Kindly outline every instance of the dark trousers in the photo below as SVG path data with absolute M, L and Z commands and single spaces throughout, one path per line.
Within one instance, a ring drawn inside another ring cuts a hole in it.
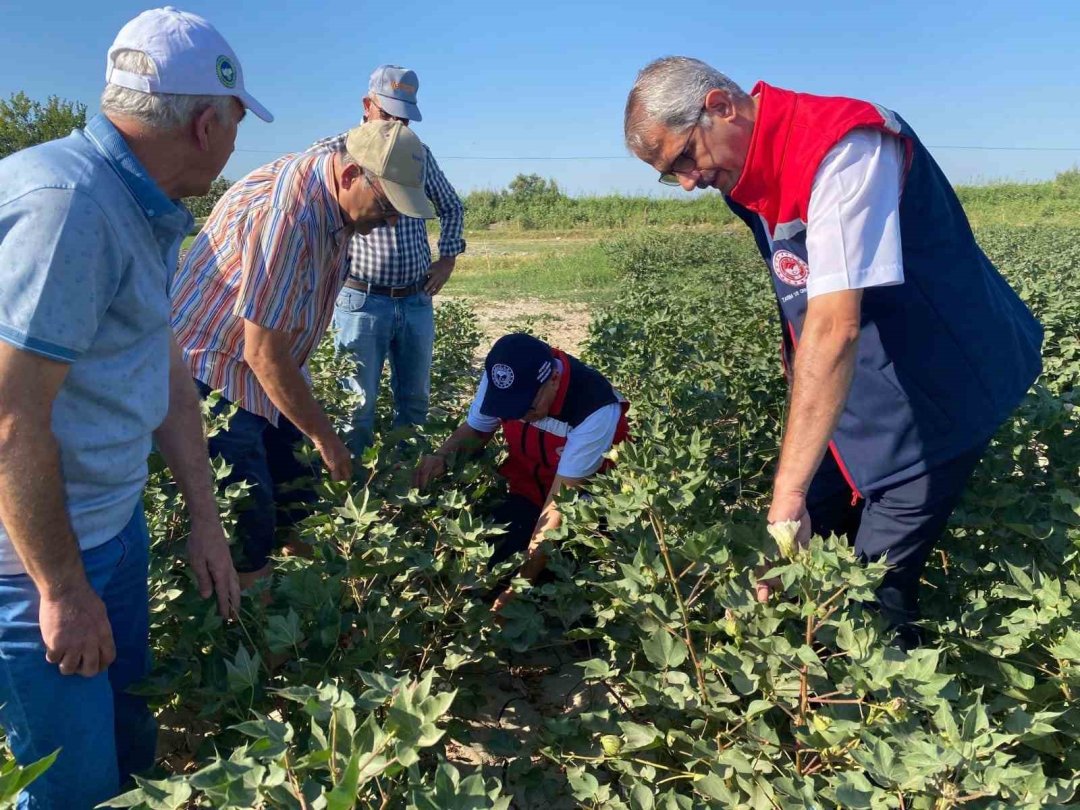
M 298 459 L 296 453 L 304 441 L 304 435 L 282 415 L 273 426 L 267 419 L 240 408 L 227 427 L 208 440 L 210 458 L 221 456 L 232 468 L 231 473 L 220 483 L 223 488 L 235 483 L 246 482 L 250 485 L 247 498 L 239 504 L 237 516 L 237 530 L 243 553 L 237 561 L 237 570 L 244 573 L 259 570 L 267 564 L 270 555 L 280 544 L 278 540 L 279 530 L 286 531 L 292 528 L 310 512 L 310 506 L 318 499 L 312 486 L 317 470 Z M 196 379 L 200 395 L 205 399 L 212 389 Z M 215 407 L 215 413 L 228 409 L 231 404 L 223 399 Z
M 854 552 L 865 561 L 875 561 L 884 556 L 891 567 L 877 592 L 878 607 L 892 626 L 905 628 L 918 619 L 918 584 L 927 560 L 986 448 L 982 444 L 976 449 L 903 482 L 878 491 L 863 493 L 867 499 L 852 505 L 852 493 L 831 453 L 827 453 L 806 497 L 814 534 L 845 536 L 854 543 Z
M 528 499 L 520 495 L 512 493 L 491 512 L 490 520 L 500 524 L 506 524 L 506 534 L 498 535 L 493 538 L 494 550 L 488 566 L 493 567 L 516 553 L 526 551 L 541 513 L 541 508 Z

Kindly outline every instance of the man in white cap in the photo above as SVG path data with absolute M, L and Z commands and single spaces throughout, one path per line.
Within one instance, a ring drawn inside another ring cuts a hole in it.
M 422 221 L 435 213 L 423 190 L 424 146 L 412 131 L 394 121 L 370 121 L 348 132 L 345 152 L 310 152 L 287 156 L 258 169 L 234 185 L 219 202 L 194 243 L 172 287 L 174 331 L 203 397 L 219 389 L 225 398 L 217 407 L 240 406 L 228 427 L 210 439 L 210 454 L 223 457 L 233 468 L 224 485 L 245 480 L 251 487 L 237 525 L 244 552 L 238 567 L 243 588 L 271 575 L 270 555 L 304 515 L 303 503 L 315 500 L 309 481 L 313 471 L 300 462 L 295 451 L 305 436 L 312 441 L 333 481 L 351 477 L 351 455 L 312 393 L 305 366 L 331 321 L 334 302 L 345 280 L 345 253 L 353 233 L 366 234 L 382 224 L 392 226 L 403 215 Z
M 109 51 L 100 115 L 68 137 L 25 150 L 0 161 L 0 492 L 0 718 L 16 760 L 25 766 L 60 749 L 56 762 L 20 795 L 19 807 L 85 809 L 115 795 L 131 774 L 153 765 L 157 728 L 144 700 L 126 691 L 148 673 L 148 536 L 141 499 L 153 437 L 180 485 L 192 520 L 187 553 L 203 597 L 216 593 L 221 615 L 232 616 L 239 601 L 238 583 L 216 507 L 196 391 L 170 330 L 167 289 L 182 238 L 193 223 L 180 198 L 205 193 L 230 156 L 245 107 L 269 122 L 271 115 L 246 92 L 239 60 L 221 35 L 203 18 L 169 8 L 146 11 L 123 27 Z
M 442 289 L 453 271 L 457 255 L 465 251 L 462 202 L 426 147 L 424 192 L 434 205 L 440 220 L 439 259 L 433 262 L 425 222 L 404 216 L 396 224 L 354 236 L 349 251 L 349 276 L 337 302 L 334 318 L 337 349 L 349 353 L 357 363 L 356 374 L 347 381 L 348 387 L 363 397 L 354 415 L 349 447 L 359 455 L 373 440 L 376 403 L 382 370 L 389 356 L 394 404 L 394 427 L 423 424 L 427 418 L 434 333 L 432 297 Z M 423 119 L 415 101 L 419 85 L 415 71 L 392 65 L 381 65 L 371 75 L 368 94 L 363 100 L 365 121 L 397 120 L 405 126 Z M 315 143 L 315 151 L 343 151 L 346 133 Z

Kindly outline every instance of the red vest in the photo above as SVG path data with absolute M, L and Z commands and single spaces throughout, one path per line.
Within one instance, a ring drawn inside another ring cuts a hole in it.
M 743 171 L 730 196 L 732 200 L 760 215 L 768 226 L 774 239 L 784 239 L 784 227 L 800 221 L 805 226 L 813 182 L 823 158 L 843 137 L 855 128 L 871 128 L 899 137 L 905 142 L 908 166 L 913 156 L 913 144 L 892 112 L 869 102 L 841 97 L 824 97 L 794 92 L 759 82 L 751 93 L 758 97 L 758 115 Z
M 553 349 L 553 356 L 560 361 L 563 369 L 557 393 L 547 417 L 532 423 L 516 420 L 503 420 L 502 425 L 509 456 L 498 471 L 508 480 L 509 492 L 525 497 L 539 506 L 543 506 L 556 476 L 559 463 L 569 432 L 597 410 L 609 404 L 619 403 L 622 412 L 613 440 L 613 445 L 624 441 L 628 434 L 627 412 L 630 404 L 618 395 L 602 375 L 558 349 Z M 612 463 L 605 459 L 599 471 L 609 469 Z

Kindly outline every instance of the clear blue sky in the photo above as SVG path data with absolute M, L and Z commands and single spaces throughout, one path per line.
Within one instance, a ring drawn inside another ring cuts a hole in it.
M 759 78 L 793 89 L 866 98 L 897 110 L 915 127 L 954 182 L 1043 179 L 1080 163 L 1080 7 L 1075 0 L 1040 2 L 952 0 L 894 3 L 870 0 L 790 3 L 668 2 L 514 2 L 409 2 L 212 2 L 177 0 L 178 7 L 207 16 L 227 38 L 240 56 L 249 89 L 276 114 L 270 126 L 248 116 L 225 174 L 234 179 L 260 164 L 357 123 L 371 68 L 386 61 L 411 67 L 419 73 L 424 121 L 415 127 L 459 190 L 502 187 L 519 171 L 554 177 L 571 193 L 657 192 L 653 172 L 625 155 L 621 134 L 622 107 L 637 70 L 653 57 L 676 53 L 703 58 L 748 88 Z M 149 4 L 132 0 L 0 0 L 0 96 L 22 89 L 37 99 L 52 94 L 83 101 L 95 112 L 108 48 L 119 27 Z M 954 146 L 1075 147 L 1075 151 L 984 151 L 940 148 Z M 607 160 L 529 160 L 525 157 L 617 156 Z

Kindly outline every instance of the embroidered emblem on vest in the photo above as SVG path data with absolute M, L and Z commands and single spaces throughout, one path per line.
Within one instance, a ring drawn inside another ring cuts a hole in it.
M 804 286 L 808 278 L 809 270 L 807 263 L 792 252 L 785 250 L 778 250 L 773 254 L 772 261 L 773 269 L 779 279 L 789 285 L 796 287 Z

